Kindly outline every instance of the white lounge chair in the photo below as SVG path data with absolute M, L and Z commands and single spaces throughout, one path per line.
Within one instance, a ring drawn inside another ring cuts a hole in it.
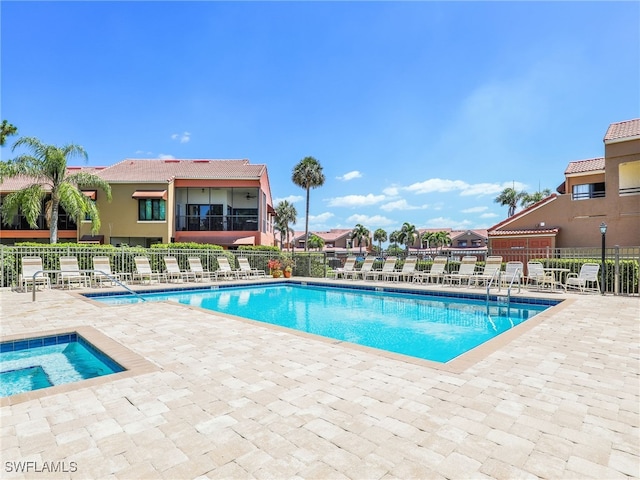
M 468 286 L 470 285 L 473 277 L 474 277 L 477 260 L 476 256 L 464 256 L 461 261 L 460 266 L 458 271 L 446 275 L 445 277 L 452 286 L 455 281 L 462 287 L 462 282 L 466 280 Z
M 202 282 L 205 278 L 211 280 L 211 276 L 216 274 L 204 269 L 199 257 L 188 257 L 189 268 L 189 272 L 193 274 L 196 282 L 197 282 L 199 278 Z
M 179 281 L 188 281 L 192 278 L 195 282 L 195 274 L 187 271 L 182 271 L 180 267 L 176 258 L 172 256 L 164 257 L 164 261 L 166 269 L 166 276 L 168 281 L 171 282 L 172 280 Z
M 553 274 L 549 272 L 545 272 L 542 262 L 530 261 L 527 264 L 527 286 L 530 287 L 536 286 L 538 290 L 543 289 L 547 286 L 551 289 L 555 284 L 555 278 Z
M 160 282 L 166 279 L 164 273 L 152 270 L 148 258 L 146 257 L 137 256 L 134 259 L 136 271 L 133 275 L 133 280 L 142 283 L 146 281 L 150 283 L 154 280 Z
M 437 256 L 434 260 L 429 271 L 419 271 L 414 273 L 412 278 L 414 282 L 424 282 L 431 281 L 435 280 L 437 284 L 441 279 L 444 283 L 446 265 L 447 263 L 447 256 Z
M 401 271 L 395 271 L 384 274 L 383 280 L 394 281 L 401 281 L 399 280 L 407 281 L 411 280 L 415 271 L 416 266 L 418 258 L 414 256 L 405 258 Z
M 41 257 L 37 256 L 31 257 L 22 257 L 21 261 L 22 267 L 22 271 L 19 278 L 22 291 L 28 291 L 28 286 L 32 284 L 32 289 L 37 287 L 39 285 L 43 285 L 49 289 L 51 285 L 49 276 L 43 272 L 43 262 Z
M 364 279 L 366 274 L 372 270 L 374 263 L 376 259 L 372 256 L 366 257 L 363 263 L 359 269 L 355 269 L 350 272 L 345 272 L 345 278 L 356 280 L 359 278 Z
M 353 272 L 356 262 L 356 257 L 352 256 L 346 259 L 343 267 L 336 268 L 333 272 L 333 276 L 337 279 L 341 277 L 346 279 L 346 273 Z
M 67 285 L 69 289 L 74 285 L 81 287 L 86 287 L 90 286 L 90 276 L 86 273 L 81 271 L 79 267 L 77 257 L 73 256 L 59 256 L 60 270 L 58 277 L 58 283 L 63 287 Z
M 566 280 L 566 288 L 571 288 L 578 289 L 581 293 L 590 292 L 599 293 L 600 291 L 599 273 L 600 265 L 596 263 L 584 263 L 581 267 L 579 274 L 573 273 L 568 273 Z
M 239 278 L 239 272 L 232 269 L 227 258 L 223 256 L 219 256 L 215 258 L 217 259 L 219 269 L 214 272 L 217 278 L 221 276 L 225 278 L 234 279 Z
M 238 257 L 237 259 L 239 267 L 239 275 L 248 278 L 259 278 L 267 276 L 265 271 L 255 268 L 251 267 L 248 259 L 244 257 Z
M 93 267 L 92 278 L 94 284 L 101 287 L 105 285 L 114 285 L 116 281 L 123 283 L 126 283 L 124 276 L 122 274 L 113 272 L 111 268 L 110 259 L 108 256 L 96 256 L 92 258 Z
M 485 264 L 482 271 L 475 273 L 472 279 L 473 283 L 477 286 L 481 284 L 487 284 L 492 281 L 497 287 L 499 280 L 498 276 L 502 266 L 502 256 L 488 256 L 486 259 Z
M 523 262 L 517 261 L 509 261 L 505 267 L 505 271 L 501 273 L 501 285 L 508 287 L 517 285 L 519 290 L 520 290 L 522 284 L 523 272 Z
M 366 280 L 370 279 L 375 281 L 384 280 L 388 274 L 390 274 L 395 271 L 395 266 L 397 261 L 397 257 L 393 256 L 388 256 L 385 260 L 380 270 L 372 270 L 364 274 L 364 279 Z

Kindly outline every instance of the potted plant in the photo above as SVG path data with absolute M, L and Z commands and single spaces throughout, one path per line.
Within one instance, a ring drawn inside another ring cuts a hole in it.
M 283 273 L 282 269 L 282 265 L 280 261 L 277 259 L 272 259 L 268 261 L 267 265 L 273 278 L 277 278 L 281 277 Z
M 292 274 L 293 268 L 294 266 L 295 268 L 295 263 L 292 258 L 286 257 L 282 260 L 283 271 L 285 279 L 286 278 L 290 278 Z

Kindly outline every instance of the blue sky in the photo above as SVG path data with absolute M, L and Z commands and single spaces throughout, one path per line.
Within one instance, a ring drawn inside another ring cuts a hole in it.
M 531 192 L 547 188 L 556 191 L 568 162 L 603 156 L 603 137 L 609 124 L 640 117 L 640 3 L 634 2 L 17 2 L 1 1 L 1 117 L 18 126 L 20 135 L 37 137 L 50 144 L 79 143 L 89 152 L 89 165 L 109 165 L 126 158 L 245 158 L 268 167 L 274 201 L 291 200 L 299 211 L 297 229 L 304 229 L 305 192 L 291 182 L 291 170 L 303 156 L 315 156 L 323 166 L 327 183 L 311 193 L 310 229 L 351 228 L 358 222 L 370 229 L 398 230 L 406 220 L 419 228 L 487 228 L 506 218 L 507 209 L 493 200 L 508 185 Z M 12 157 L 12 136 L 1 151 L 3 161 Z

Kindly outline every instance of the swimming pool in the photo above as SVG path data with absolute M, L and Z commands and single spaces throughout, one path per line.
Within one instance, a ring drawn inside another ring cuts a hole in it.
M 69 333 L 9 341 L 0 343 L 0 397 L 5 397 L 21 393 L 106 375 L 123 371 L 125 369 L 75 332 Z
M 507 305 L 487 301 L 480 295 L 466 295 L 462 298 L 454 295 L 431 295 L 424 292 L 367 288 L 342 288 L 323 285 L 283 283 L 264 285 L 252 285 L 184 291 L 169 291 L 143 294 L 145 301 L 173 301 L 214 311 L 221 312 L 335 339 L 442 363 L 447 362 L 523 322 L 559 302 L 536 299 L 520 299 L 517 303 L 513 300 Z M 118 305 L 140 302 L 139 298 L 129 294 L 104 296 L 88 294 L 91 298 L 109 304 Z

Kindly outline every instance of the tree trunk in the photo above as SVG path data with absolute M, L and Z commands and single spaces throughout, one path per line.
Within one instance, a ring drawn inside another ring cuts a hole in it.
M 305 232 L 305 252 L 308 252 L 308 243 L 309 237 L 308 233 L 309 233 L 308 227 L 309 221 L 309 209 L 310 191 L 310 187 L 307 186 L 306 191 L 306 199 Z
M 56 244 L 58 236 L 58 214 L 59 202 L 58 198 L 52 195 L 52 200 L 50 218 L 50 244 Z

